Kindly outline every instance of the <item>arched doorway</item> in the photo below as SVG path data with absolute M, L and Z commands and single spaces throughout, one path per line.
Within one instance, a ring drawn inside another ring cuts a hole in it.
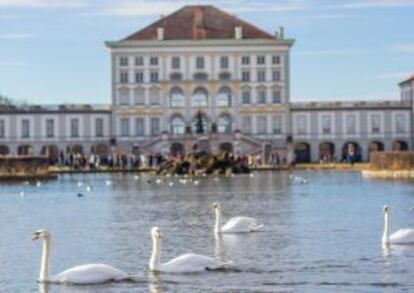
M 358 143 L 351 141 L 350 142 L 346 142 L 343 146 L 342 153 L 343 156 L 343 160 L 351 162 L 360 162 L 362 161 L 361 152 L 361 148 Z
M 368 160 L 370 160 L 370 156 L 372 152 L 383 151 L 384 149 L 384 144 L 382 142 L 378 141 L 373 141 L 368 144 Z
M 184 157 L 185 154 L 184 145 L 180 143 L 172 143 L 170 149 L 170 154 L 174 157 L 175 157 L 179 158 Z
M 302 142 L 295 144 L 295 154 L 296 160 L 295 158 L 296 163 L 309 163 L 311 160 L 311 149 L 309 144 Z
M 33 155 L 33 147 L 30 145 L 20 145 L 17 150 L 18 155 Z
M 185 130 L 186 126 L 184 120 L 181 116 L 176 115 L 171 118 L 171 134 L 176 135 L 181 135 L 185 134 Z
M 1 156 L 8 155 L 9 153 L 9 147 L 5 145 L 0 145 L 0 154 Z
M 220 151 L 224 151 L 229 153 L 233 153 L 233 144 L 229 142 L 224 142 L 219 145 L 219 149 Z
M 408 151 L 408 144 L 406 141 L 398 140 L 397 140 L 392 143 L 392 150 L 395 151 Z
M 109 154 L 109 149 L 108 145 L 104 144 L 96 144 L 91 146 L 91 153 L 101 156 L 101 157 L 106 156 Z
M 67 146 L 67 153 L 78 154 L 83 154 L 83 146 L 78 144 L 72 144 Z
M 52 164 L 57 164 L 55 163 L 59 162 L 59 147 L 56 145 L 50 144 L 52 145 L 44 145 L 41 150 L 41 154 L 47 157 L 48 157 L 49 163 Z
M 333 143 L 329 142 L 324 142 L 320 144 L 319 145 L 319 160 L 326 163 L 335 161 L 335 146 Z

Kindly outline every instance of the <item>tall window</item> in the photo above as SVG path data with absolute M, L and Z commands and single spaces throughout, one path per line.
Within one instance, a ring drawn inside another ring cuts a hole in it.
M 280 56 L 276 55 L 277 56 L 273 56 L 272 59 L 272 64 L 276 65 L 280 64 L 280 59 L 281 61 Z
M 150 60 L 150 65 L 153 66 L 157 66 L 158 64 L 158 57 L 151 57 Z
M 139 56 L 135 58 L 135 65 L 138 66 L 142 66 L 144 65 L 144 61 L 142 56 Z
M 74 118 L 70 119 L 70 133 L 72 138 L 75 138 L 79 137 L 79 119 L 77 118 Z
M 151 120 L 151 135 L 158 135 L 160 132 L 160 119 L 157 117 L 152 117 Z
M 4 138 L 5 136 L 5 121 L 4 119 L 0 119 L 0 138 Z
M 145 103 L 145 89 L 140 87 L 139 87 L 134 90 L 134 101 L 135 105 L 144 105 Z
M 381 118 L 380 114 L 372 114 L 371 117 L 371 131 L 373 134 L 377 134 L 381 132 Z
M 354 115 L 347 115 L 346 118 L 346 133 L 349 134 L 356 134 L 356 116 Z
M 250 90 L 243 90 L 242 93 L 242 104 L 250 104 L 251 102 L 251 94 Z
M 273 116 L 272 121 L 272 130 L 273 134 L 274 134 L 278 135 L 282 133 L 282 116 L 278 115 L 277 116 Z
M 227 87 L 223 88 L 221 88 L 217 96 L 217 106 L 222 107 L 227 107 L 231 106 L 231 98 L 232 96 L 231 89 Z
M 180 67 L 180 58 L 178 57 L 173 57 L 171 63 L 172 61 L 172 69 L 179 69 Z
M 129 105 L 129 89 L 127 88 L 121 88 L 119 91 L 119 104 L 122 105 Z
M 122 57 L 118 60 L 120 60 L 120 66 L 128 66 L 128 58 L 126 57 Z
M 227 56 L 222 56 L 220 59 L 220 68 L 223 69 L 227 69 L 229 66 L 229 61 Z
M 223 116 L 219 117 L 217 125 L 218 131 L 220 133 L 231 133 L 232 129 L 231 117 L 228 115 L 221 115 Z
M 129 118 L 121 118 L 120 123 L 121 121 L 121 136 L 125 137 L 129 136 Z
M 404 114 L 397 114 L 395 117 L 395 125 L 396 133 L 401 134 L 405 133 L 405 118 Z
M 181 135 L 185 133 L 185 124 L 182 118 L 177 116 L 173 118 L 171 122 L 171 133 L 175 135 Z
M 196 58 L 196 68 L 199 69 L 204 69 L 204 57 L 200 56 Z
M 281 80 L 280 75 L 280 71 L 278 70 L 276 70 L 272 72 L 272 80 L 275 82 L 277 82 Z
M 257 64 L 260 65 L 264 65 L 266 63 L 266 59 L 265 56 L 257 56 Z
M 272 95 L 272 103 L 277 104 L 281 103 L 281 94 L 280 90 L 273 90 Z
M 135 119 L 135 135 L 138 136 L 144 136 L 145 130 L 144 118 L 142 117 L 140 117 Z
M 243 116 L 242 119 L 242 129 L 243 133 L 249 134 L 253 131 L 250 130 L 252 129 L 251 116 Z
M 266 90 L 264 89 L 260 89 L 258 92 L 258 99 L 257 103 L 260 104 L 265 104 L 266 102 Z
M 242 63 L 241 61 L 242 65 L 249 65 L 250 63 L 250 57 L 248 56 L 243 56 L 242 59 Z
M 54 136 L 54 119 L 46 119 L 46 137 L 49 138 L 53 138 Z
M 185 103 L 185 98 L 181 89 L 179 88 L 173 88 L 171 91 L 170 103 L 171 107 L 184 107 Z
M 331 134 L 331 125 L 332 121 L 331 120 L 331 116 L 329 115 L 323 115 L 322 118 L 322 133 L 325 134 Z
M 150 77 L 151 84 L 152 83 L 158 83 L 159 81 L 159 76 L 158 72 L 151 72 Z
M 159 105 L 160 103 L 160 92 L 158 88 L 151 88 L 149 93 L 150 97 L 150 104 L 153 105 Z
M 206 90 L 202 88 L 200 88 L 195 91 L 193 96 L 192 99 L 192 106 L 195 107 L 204 107 L 208 106 L 208 95 Z
M 257 81 L 260 82 L 265 82 L 266 80 L 266 71 L 262 70 L 261 70 L 257 72 Z
M 300 134 L 306 134 L 307 130 L 307 121 L 306 116 L 300 115 L 301 116 L 297 116 L 297 133 Z
M 242 74 L 242 81 L 245 82 L 249 82 L 250 80 L 250 72 L 248 71 L 243 71 Z
M 30 136 L 30 120 L 28 119 L 23 119 L 21 120 L 22 132 L 22 138 L 29 138 Z
M 267 121 L 266 116 L 258 116 L 257 119 L 257 133 L 260 134 L 266 134 L 267 132 Z
M 128 73 L 127 71 L 121 71 L 120 74 L 120 83 L 125 84 L 127 84 L 129 82 Z
M 138 83 L 143 83 L 144 81 L 144 73 L 142 72 L 136 72 L 135 75 L 135 82 Z
M 103 137 L 103 119 L 101 118 L 96 118 L 95 121 L 95 136 L 98 137 Z

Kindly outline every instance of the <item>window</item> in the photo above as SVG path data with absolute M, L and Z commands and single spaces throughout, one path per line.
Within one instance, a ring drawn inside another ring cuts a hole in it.
M 220 68 L 223 69 L 227 69 L 229 66 L 229 61 L 227 56 L 222 56 L 220 59 Z
M 227 81 L 231 80 L 231 74 L 227 72 L 223 72 L 219 74 L 219 80 L 223 81 Z
M 194 80 L 199 81 L 207 81 L 208 79 L 208 75 L 205 73 L 195 73 L 193 77 L 194 77 Z
M 119 104 L 122 105 L 129 105 L 129 89 L 127 88 L 121 88 L 119 92 Z
M 242 104 L 250 104 L 251 102 L 251 94 L 250 90 L 243 90 L 242 93 Z
M 274 134 L 278 135 L 282 133 L 282 116 L 278 115 L 279 116 L 273 116 L 272 121 L 272 130 L 273 134 Z
M 171 133 L 175 135 L 181 135 L 185 133 L 185 124 L 182 118 L 177 116 L 173 118 L 171 122 Z
M 136 72 L 135 75 L 135 82 L 138 83 L 143 83 L 144 81 L 144 73 L 142 72 Z
M 325 134 L 331 134 L 331 125 L 332 121 L 331 120 L 331 116 L 329 115 L 323 115 L 322 118 L 322 133 Z
M 160 96 L 159 89 L 157 88 L 153 88 L 151 89 L 150 90 L 149 96 L 150 100 L 150 104 L 153 105 L 159 105 L 160 103 Z
M 122 57 L 118 60 L 120 60 L 120 66 L 128 66 L 128 58 L 126 57 Z
M 258 92 L 258 99 L 257 103 L 260 104 L 265 104 L 266 102 L 266 90 L 264 89 L 260 89 Z
M 140 117 L 135 119 L 135 135 L 138 136 L 144 136 L 145 130 L 144 126 L 145 126 L 144 122 L 144 118 Z
M 280 56 L 273 56 L 272 59 L 272 63 L 273 65 L 277 65 L 280 64 L 280 59 L 281 61 Z
M 195 107 L 204 107 L 208 106 L 208 94 L 206 90 L 202 88 L 200 88 L 195 91 L 193 96 L 192 99 L 192 106 Z
M 218 118 L 217 129 L 219 133 L 231 133 L 232 129 L 231 117 L 228 115 L 224 115 Z
M 177 82 L 182 81 L 182 74 L 180 73 L 172 73 L 170 76 L 170 80 L 173 82 Z
M 22 132 L 22 138 L 29 138 L 30 136 L 30 120 L 28 119 L 23 119 L 21 120 Z
M 178 57 L 173 57 L 172 60 L 172 69 L 179 69 L 180 67 L 180 58 Z
M 157 66 L 158 64 L 158 57 L 151 57 L 150 60 L 150 65 L 153 66 Z
M 53 138 L 54 136 L 54 119 L 46 119 L 46 137 L 49 138 Z
M 96 118 L 95 121 L 95 136 L 98 137 L 103 137 L 103 119 L 101 118 Z
M 275 83 L 276 82 L 281 80 L 280 71 L 276 70 L 272 72 L 272 79 Z
M 220 90 L 217 96 L 217 106 L 222 107 L 227 107 L 231 106 L 231 101 L 232 93 L 230 88 L 226 87 L 221 89 Z
M 75 138 L 79 137 L 79 119 L 77 118 L 74 118 L 70 119 L 70 134 L 72 138 Z
M 266 116 L 258 116 L 257 119 L 257 133 L 260 134 L 266 134 L 267 132 L 267 121 Z
M 2 119 L 0 121 L 0 138 L 4 138 L 5 136 L 5 121 L 6 120 Z
M 297 133 L 300 134 L 306 134 L 307 130 L 307 121 L 306 116 L 300 115 L 302 116 L 297 116 Z
M 120 122 L 121 122 L 121 136 L 125 137 L 129 136 L 129 118 L 122 118 Z
M 381 129 L 380 125 L 381 123 L 381 119 L 380 114 L 374 114 L 372 115 L 371 116 L 371 131 L 373 134 L 377 134 L 380 133 Z
M 242 63 L 241 61 L 242 65 L 250 65 L 250 57 L 248 56 L 243 56 L 242 59 Z
M 266 72 L 261 70 L 262 71 L 258 71 L 257 74 L 257 81 L 260 82 L 265 82 L 266 80 Z
M 242 81 L 245 82 L 249 82 L 250 80 L 250 72 L 248 71 L 243 71 L 242 74 Z
M 197 57 L 196 60 L 196 68 L 199 69 L 203 69 L 204 67 L 204 57 Z
M 120 72 L 120 83 L 125 84 L 129 82 L 128 79 L 128 72 L 124 71 Z
M 396 133 L 400 134 L 405 133 L 405 118 L 404 114 L 397 114 L 395 117 L 395 123 Z
M 346 118 L 346 133 L 349 134 L 355 134 L 356 132 L 356 116 L 354 115 L 347 115 Z
M 280 90 L 273 90 L 272 95 L 272 103 L 277 104 L 281 103 L 281 94 Z
M 171 90 L 171 92 L 170 103 L 171 107 L 184 107 L 185 102 L 185 98 L 181 89 L 179 88 L 175 88 Z
M 135 105 L 144 105 L 145 103 L 145 89 L 140 87 L 134 90 L 134 101 Z
M 142 56 L 138 56 L 140 57 L 136 57 L 135 60 L 135 65 L 138 66 L 142 66 L 144 65 L 144 61 Z
M 267 62 L 264 61 L 266 60 L 265 56 L 258 56 L 257 59 L 257 64 L 259 65 L 263 65 Z
M 159 81 L 159 77 L 158 72 L 151 72 L 150 77 L 151 84 L 152 83 L 158 83 Z
M 251 125 L 252 125 L 251 121 L 251 117 L 249 116 L 245 116 L 243 117 L 242 118 L 242 129 L 243 133 L 250 134 L 251 132 Z
M 160 132 L 160 119 L 157 117 L 152 117 L 151 120 L 151 135 L 158 135 Z

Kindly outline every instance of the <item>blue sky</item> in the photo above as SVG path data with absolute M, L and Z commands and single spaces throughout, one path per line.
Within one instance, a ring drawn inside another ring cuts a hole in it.
M 282 24 L 285 28 L 285 35 L 297 40 L 292 50 L 291 67 L 291 101 L 399 99 L 398 82 L 414 72 L 414 35 L 413 30 L 414 0 L 259 0 L 255 1 L 235 0 L 210 1 L 74 0 L 0 0 L 0 93 L 19 100 L 24 100 L 30 103 L 110 103 L 110 75 L 109 54 L 103 43 L 107 40 L 118 40 L 158 19 L 161 14 L 167 14 L 186 4 L 211 4 L 222 8 L 270 32 L 274 31 Z

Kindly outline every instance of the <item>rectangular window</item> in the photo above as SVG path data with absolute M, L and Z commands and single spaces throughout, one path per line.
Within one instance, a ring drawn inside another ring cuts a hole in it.
M 135 119 L 135 135 L 138 136 L 144 136 L 145 131 L 144 124 L 144 118 L 140 117 Z
M 266 80 L 266 72 L 261 70 L 262 71 L 258 71 L 257 74 L 257 81 L 260 82 L 265 82 Z
M 103 137 L 103 132 L 104 134 L 103 127 L 103 119 L 101 118 L 96 118 L 95 121 L 95 136 L 98 137 Z
M 242 92 L 242 104 L 250 104 L 251 102 L 251 92 L 248 90 L 246 90 Z
M 4 119 L 0 119 L 0 138 L 4 138 L 5 136 L 5 121 Z
M 144 60 L 142 56 L 138 56 L 140 57 L 136 57 L 135 60 L 135 65 L 138 66 L 143 66 L 144 64 Z
M 325 134 L 331 134 L 331 125 L 332 121 L 331 120 L 331 116 L 329 115 L 323 115 L 321 121 L 322 119 L 322 133 Z
M 159 81 L 159 77 L 158 72 L 151 72 L 150 79 L 151 83 L 158 83 Z
M 121 136 L 125 137 L 129 136 L 129 119 L 127 118 L 123 118 L 120 120 L 121 124 Z
M 307 121 L 306 116 L 304 116 L 300 115 L 302 116 L 297 116 L 297 133 L 300 134 L 306 134 L 307 130 Z
M 72 138 L 75 138 L 79 137 L 79 119 L 77 118 L 74 118 L 70 119 L 70 133 Z
M 349 134 L 356 134 L 356 116 L 354 115 L 347 115 L 346 118 L 346 133 Z
M 242 59 L 242 65 L 250 65 L 250 57 L 248 56 L 243 56 Z
M 266 134 L 267 132 L 267 121 L 266 116 L 258 116 L 257 119 L 257 133 L 260 134 Z
M 156 90 L 150 90 L 149 97 L 150 101 L 150 105 L 159 105 L 160 103 L 160 95 L 159 91 L 155 89 Z
M 158 64 L 158 57 L 151 57 L 150 60 L 150 65 L 153 66 L 157 66 Z
M 54 136 L 54 119 L 46 119 L 46 137 L 49 138 L 53 138 Z
M 178 57 L 173 57 L 172 60 L 172 69 L 179 69 L 180 67 L 180 58 Z
M 280 71 L 276 70 L 272 72 L 272 80 L 275 82 L 277 82 L 281 80 Z
M 242 81 L 245 82 L 249 82 L 250 80 L 250 72 L 248 71 L 243 71 L 242 74 Z
M 272 121 L 272 128 L 273 134 L 277 134 L 278 135 L 282 133 L 282 116 L 278 115 L 279 116 L 273 116 Z
M 272 93 L 272 103 L 277 104 L 281 103 L 281 94 L 280 90 L 274 90 Z
M 128 72 L 124 71 L 120 72 L 120 83 L 125 84 L 129 82 L 128 79 Z
M 397 114 L 395 117 L 395 121 L 396 133 L 401 134 L 405 133 L 405 115 L 403 114 Z
M 265 56 L 257 56 L 257 64 L 259 65 L 263 65 L 267 62 L 265 62 L 266 60 Z
M 144 81 L 144 73 L 142 72 L 136 72 L 135 75 L 135 82 L 138 83 L 143 83 Z
M 21 120 L 22 132 L 22 138 L 29 138 L 30 136 L 30 120 L 28 119 L 23 119 Z
M 128 57 L 121 57 L 120 60 L 120 66 L 128 66 Z
M 242 129 L 243 133 L 250 134 L 251 132 L 252 125 L 251 121 L 251 117 L 249 116 L 246 116 L 242 117 Z
M 158 135 L 160 132 L 160 119 L 156 117 L 152 117 L 151 120 L 151 135 Z
M 266 102 L 266 90 L 259 90 L 258 93 L 258 99 L 257 103 L 260 104 L 265 104 Z
M 202 56 L 196 58 L 196 68 L 199 69 L 204 69 L 204 57 L 200 57 Z
M 280 56 L 273 56 L 272 59 L 272 64 L 276 65 L 280 64 Z
M 381 122 L 381 118 L 380 114 L 374 114 L 372 115 L 371 116 L 371 131 L 373 134 L 377 134 L 381 132 L 381 125 L 380 127 Z
M 220 68 L 223 69 L 227 69 L 229 66 L 229 61 L 227 56 L 222 56 L 220 59 Z
M 145 90 L 141 88 L 138 88 L 134 90 L 134 99 L 135 105 L 144 105 L 145 103 Z

